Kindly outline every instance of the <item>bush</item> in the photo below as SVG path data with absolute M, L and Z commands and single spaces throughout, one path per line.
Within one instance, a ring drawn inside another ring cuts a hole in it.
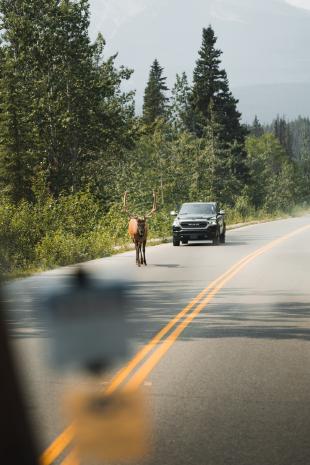
M 102 216 L 100 205 L 90 194 L 81 192 L 72 196 L 61 196 L 57 201 L 48 196 L 34 204 L 24 201 L 16 205 L 11 204 L 8 199 L 2 198 L 0 202 L 0 272 L 7 273 L 26 270 L 38 266 L 42 268 L 48 268 L 65 265 L 86 260 L 111 253 L 113 241 L 117 241 L 118 237 L 112 237 L 110 232 L 114 217 L 113 212 L 109 214 L 106 221 Z M 118 236 L 122 233 L 125 238 L 124 232 L 119 229 Z M 115 219 L 115 223 L 119 224 L 119 219 Z
M 35 247 L 36 261 L 39 266 L 44 268 L 48 268 L 81 262 L 83 259 L 83 252 L 80 248 L 80 242 L 79 238 L 70 233 L 59 230 L 55 232 L 46 234 L 46 235 L 39 244 Z
M 43 239 L 36 247 L 36 263 L 39 267 L 50 268 L 78 263 L 95 258 L 105 256 L 111 254 L 113 250 L 110 238 L 106 231 L 105 231 L 100 228 L 95 231 L 79 236 L 75 236 L 74 234 L 59 230 L 51 234 L 47 234 Z
M 159 238 L 164 239 L 170 236 L 171 236 L 171 227 L 172 221 L 170 216 L 169 213 L 163 210 L 159 210 L 156 214 L 148 220 L 149 226 L 149 237 L 152 238 Z
M 122 245 L 127 244 L 130 240 L 128 234 L 128 218 L 126 214 L 123 210 L 123 206 L 120 204 L 114 204 L 104 218 L 102 218 L 99 224 L 99 228 L 103 231 L 106 231 L 109 235 L 112 246 L 118 245 Z
M 1 270 L 4 272 L 9 272 L 17 268 L 21 269 L 25 269 L 33 263 L 35 256 L 34 245 L 40 237 L 41 233 L 41 222 L 33 205 L 24 201 L 17 205 L 13 205 L 6 199 L 2 199 L 0 206 L 0 250 Z

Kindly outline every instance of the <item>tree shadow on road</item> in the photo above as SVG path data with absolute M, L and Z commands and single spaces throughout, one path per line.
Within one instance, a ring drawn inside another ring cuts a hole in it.
M 293 294 L 283 290 L 258 293 L 254 290 L 242 289 L 225 289 L 217 295 L 215 299 L 203 310 L 179 336 L 179 340 L 185 341 L 204 338 L 252 338 L 280 340 L 281 339 L 310 340 L 310 300 L 308 295 Z M 177 304 L 173 302 L 171 290 L 157 295 L 155 282 L 151 287 L 146 286 L 139 305 L 131 320 L 133 337 L 140 342 L 148 341 L 156 332 L 167 324 L 190 300 L 185 298 Z M 251 302 L 256 294 L 260 303 L 245 303 L 247 295 Z M 188 296 L 197 295 L 198 290 L 192 294 L 188 292 Z
M 192 322 L 178 338 L 183 341 L 204 338 L 234 338 L 289 339 L 310 340 L 310 299 L 308 295 L 293 294 L 284 290 L 263 292 L 259 293 L 255 290 L 247 289 L 223 289 L 207 307 Z M 130 298 L 133 307 L 128 316 L 131 337 L 140 343 L 148 342 L 153 336 L 173 319 L 205 287 L 206 283 L 202 277 L 201 281 L 191 281 L 187 280 L 175 282 L 160 281 L 138 282 L 129 282 Z M 39 304 L 34 295 L 30 296 L 25 300 L 21 299 L 7 315 L 11 336 L 15 338 L 46 337 L 48 333 L 45 320 L 41 318 L 38 309 Z M 178 264 L 154 264 L 158 267 L 177 268 Z M 253 303 L 256 297 L 259 303 Z
M 290 339 L 310 341 L 310 302 L 309 295 L 292 294 L 285 291 L 279 291 L 260 293 L 247 290 L 226 290 L 219 294 L 213 303 L 193 321 L 190 327 L 182 334 L 180 339 L 184 340 L 200 338 L 250 338 L 279 340 L 284 339 Z M 244 303 L 246 294 L 252 303 Z M 258 297 L 258 303 L 253 303 L 253 295 Z M 229 302 L 229 297 L 234 296 L 233 300 Z
M 135 281 L 127 283 L 129 288 L 128 297 L 128 320 L 130 329 L 130 333 L 135 340 L 146 342 L 164 326 L 191 300 L 198 294 L 205 285 L 204 281 L 194 283 L 190 281 L 187 280 L 176 283 L 161 281 L 150 281 L 139 282 Z M 10 336 L 14 338 L 23 338 L 46 337 L 49 333 L 46 321 L 44 317 L 39 296 L 35 289 L 28 288 L 20 290 L 19 296 L 11 296 L 10 310 L 7 313 L 6 318 L 10 332 Z M 176 264 L 151 265 L 174 269 L 180 266 Z

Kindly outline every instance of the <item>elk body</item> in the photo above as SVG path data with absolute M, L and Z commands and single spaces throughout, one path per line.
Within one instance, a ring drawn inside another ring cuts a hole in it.
M 145 214 L 141 217 L 128 212 L 127 201 L 128 194 L 129 193 L 125 192 L 124 197 L 124 209 L 129 217 L 128 232 L 131 238 L 135 245 L 136 255 L 136 262 L 139 267 L 143 264 L 146 266 L 146 256 L 145 251 L 147 239 L 148 231 L 147 218 L 153 215 L 156 211 L 156 195 L 153 191 L 153 206 L 151 211 Z

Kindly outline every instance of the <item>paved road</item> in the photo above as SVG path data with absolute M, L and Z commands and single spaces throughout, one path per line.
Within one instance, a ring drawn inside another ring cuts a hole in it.
M 126 276 L 131 280 L 132 291 L 136 298 L 136 308 L 130 319 L 133 335 L 134 352 L 143 347 L 203 290 L 213 282 L 212 286 L 164 336 L 162 341 L 128 377 L 129 383 L 144 384 L 152 414 L 154 426 L 152 456 L 144 463 L 175 465 L 308 465 L 310 460 L 310 293 L 309 285 L 310 255 L 310 216 L 251 226 L 228 232 L 226 246 L 214 247 L 208 244 L 191 244 L 177 248 L 169 244 L 148 248 L 148 268 L 135 269 L 133 251 L 93 262 L 86 265 L 101 277 Z M 44 324 L 33 310 L 36 306 L 37 290 L 59 283 L 69 271 L 65 269 L 14 282 L 7 286 L 7 295 L 10 302 L 9 320 L 14 348 L 17 352 L 21 368 L 27 380 L 27 395 L 29 410 L 34 418 L 36 430 L 43 450 L 65 427 L 57 408 L 59 397 L 65 382 L 63 378 L 48 369 L 42 358 L 42 344 L 46 336 Z

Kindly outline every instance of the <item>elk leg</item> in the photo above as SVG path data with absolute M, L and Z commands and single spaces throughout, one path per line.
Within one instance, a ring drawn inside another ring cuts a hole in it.
M 142 250 L 142 243 L 140 243 L 140 250 L 141 262 L 142 266 L 144 264 L 144 260 Z
M 137 242 L 135 243 L 136 253 L 136 263 L 139 267 L 140 265 L 139 249 L 139 243 Z
M 142 264 L 144 263 L 143 260 L 142 249 L 142 245 L 140 241 L 139 246 L 140 259 L 140 263 Z
M 146 245 L 146 241 L 144 241 L 143 244 L 143 259 L 145 267 L 147 265 L 146 260 L 146 251 L 145 253 Z

